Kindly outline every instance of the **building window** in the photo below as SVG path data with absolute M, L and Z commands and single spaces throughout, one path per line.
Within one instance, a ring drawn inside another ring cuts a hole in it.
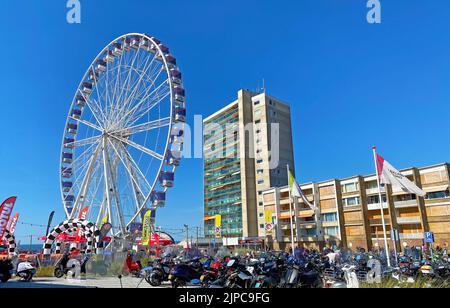
M 262 191 L 259 191 L 258 194 L 259 195 L 261 196 L 263 193 Z
M 427 194 L 426 198 L 427 200 L 440 199 L 450 198 L 450 192 L 448 191 L 441 191 L 439 192 L 432 192 Z
M 379 196 L 377 195 L 373 196 L 370 196 L 367 198 L 368 204 L 379 204 L 380 202 Z M 384 204 L 386 201 L 387 203 L 387 199 L 386 195 L 384 195 L 382 196 Z
M 264 224 L 260 224 L 260 229 L 265 229 L 265 225 Z
M 264 205 L 263 202 L 259 202 L 259 206 L 263 206 Z
M 374 189 L 378 189 L 378 185 L 377 181 L 370 181 L 372 182 L 367 182 L 366 185 L 366 189 L 370 190 Z
M 337 213 L 329 213 L 321 215 L 323 223 L 324 222 L 336 222 L 338 220 L 337 217 Z
M 263 162 L 262 158 L 261 160 L 257 160 L 257 164 L 262 164 Z
M 261 169 L 257 171 L 257 175 L 258 173 L 259 175 L 264 173 L 264 171 L 265 170 Z
M 259 213 L 259 217 L 264 217 L 264 213 Z
M 257 120 L 256 119 L 255 124 L 260 124 L 261 122 L 261 120 Z
M 264 184 L 264 180 L 260 180 L 256 183 L 258 183 L 258 185 Z
M 360 197 L 350 197 L 352 198 L 347 198 L 343 199 L 343 205 L 346 206 L 356 206 L 361 204 L 360 201 Z
M 333 236 L 338 236 L 339 234 L 339 227 L 335 226 L 336 227 L 326 227 L 322 230 L 324 230 L 324 234 L 326 235 Z
M 254 104 L 256 106 L 260 104 L 260 101 L 255 101 Z
M 359 183 L 357 182 L 352 183 L 344 184 L 342 187 L 342 192 L 344 193 L 348 193 L 355 192 L 359 191 Z
M 260 134 L 261 133 L 261 129 L 257 129 L 256 132 L 256 134 Z

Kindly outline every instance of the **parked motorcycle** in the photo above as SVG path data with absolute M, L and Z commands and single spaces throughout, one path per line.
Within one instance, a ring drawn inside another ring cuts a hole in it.
M 185 287 L 189 284 L 201 284 L 200 279 L 203 271 L 203 267 L 200 261 L 201 260 L 197 258 L 193 260 L 186 262 L 181 262 L 173 267 L 170 272 L 168 279 L 171 283 L 173 288 Z
M 11 273 L 13 269 L 13 265 L 11 261 L 9 260 L 0 260 L 0 282 L 5 283 L 9 281 L 11 279 L 12 275 Z

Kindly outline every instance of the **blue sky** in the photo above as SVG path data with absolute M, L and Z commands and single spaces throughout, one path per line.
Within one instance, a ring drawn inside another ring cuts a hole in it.
M 189 121 L 197 114 L 208 115 L 235 99 L 238 88 L 255 89 L 265 79 L 268 93 L 292 104 L 292 114 L 297 175 L 302 182 L 371 173 L 373 169 L 370 145 L 377 144 L 382 154 L 393 164 L 399 168 L 432 164 L 449 160 L 450 68 L 450 1 L 382 0 L 382 25 L 371 25 L 366 22 L 366 0 L 288 0 L 166 1 L 136 0 L 130 1 L 82 0 L 82 24 L 73 26 L 66 22 L 66 1 L 2 0 L 0 6 L 1 62 L 3 70 L 1 79 L 0 146 L 0 198 L 5 199 L 11 195 L 18 195 L 16 210 L 21 212 L 21 221 L 45 224 L 50 210 L 57 210 L 55 222 L 63 219 L 59 190 L 59 157 L 61 138 L 69 105 L 77 85 L 91 61 L 105 45 L 119 35 L 130 32 L 147 32 L 163 40 L 178 58 L 187 90 Z M 176 188 L 170 191 L 168 206 L 159 212 L 158 223 L 167 228 L 181 228 L 183 222 L 200 227 L 202 212 L 202 160 L 185 160 L 176 175 Z M 20 240 L 25 241 L 24 234 L 42 235 L 43 229 L 19 225 L 17 231 Z

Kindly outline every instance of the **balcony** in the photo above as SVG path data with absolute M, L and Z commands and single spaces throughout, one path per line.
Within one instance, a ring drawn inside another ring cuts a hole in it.
M 424 238 L 424 234 L 420 233 L 402 233 L 399 235 L 401 240 L 422 240 Z
M 300 221 L 302 220 L 298 221 L 299 227 L 300 228 L 304 229 L 316 227 L 317 223 L 314 221 Z
M 377 188 L 372 188 L 370 189 L 366 189 L 366 193 L 367 195 L 371 195 L 378 194 L 379 193 L 379 189 Z M 386 191 L 384 187 L 382 187 L 381 190 L 382 193 L 385 193 Z
M 370 226 L 382 226 L 382 219 L 370 219 L 369 222 Z M 391 224 L 390 218 L 385 218 L 385 223 L 386 225 L 390 225 L 390 222 Z
M 418 206 L 417 200 L 407 200 L 405 201 L 395 201 L 394 204 L 395 208 L 399 208 L 399 209 L 403 208 L 407 208 L 416 207 Z
M 399 225 L 410 224 L 421 224 L 421 218 L 419 217 L 397 217 L 397 222 Z
M 368 204 L 367 206 L 368 210 L 381 210 L 381 204 L 379 203 L 375 203 L 373 204 Z M 383 209 L 388 209 L 388 205 L 387 203 L 383 203 Z

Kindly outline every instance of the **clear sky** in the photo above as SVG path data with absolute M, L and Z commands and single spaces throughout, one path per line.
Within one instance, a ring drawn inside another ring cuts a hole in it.
M 371 173 L 374 169 L 370 146 L 375 143 L 383 155 L 398 168 L 433 164 L 449 160 L 450 104 L 450 2 L 446 0 L 382 0 L 382 25 L 371 25 L 366 22 L 366 0 L 238 0 L 216 1 L 207 0 L 177 1 L 134 0 L 130 1 L 82 0 L 82 24 L 73 26 L 66 22 L 66 1 L 2 0 L 0 6 L 1 67 L 0 158 L 0 199 L 14 195 L 19 197 L 16 208 L 21 214 L 21 221 L 45 224 L 50 210 L 57 210 L 55 223 L 64 219 L 59 190 L 59 160 L 61 139 L 68 109 L 76 87 L 91 61 L 104 46 L 119 35 L 130 32 L 146 32 L 163 40 L 177 57 L 182 70 L 187 91 L 189 122 L 197 113 L 206 116 L 234 100 L 240 88 L 255 89 L 266 79 L 267 92 L 291 104 L 297 176 L 301 182 L 315 181 Z M 176 187 L 170 191 L 167 207 L 159 212 L 158 224 L 168 228 L 180 228 L 184 222 L 196 227 L 202 225 L 202 160 L 184 160 L 176 175 Z M 25 241 L 24 235 L 43 235 L 43 229 L 19 225 L 17 231 L 20 240 Z

